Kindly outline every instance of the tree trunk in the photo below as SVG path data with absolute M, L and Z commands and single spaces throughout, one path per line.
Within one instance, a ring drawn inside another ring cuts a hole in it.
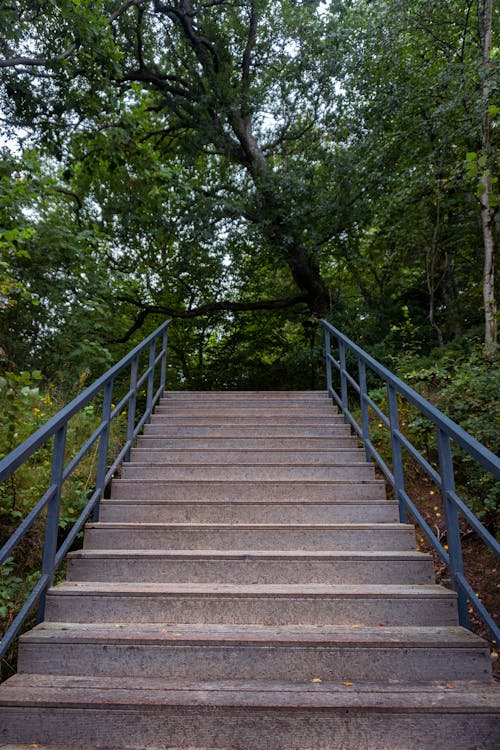
M 481 182 L 483 190 L 480 199 L 484 254 L 483 279 L 483 294 L 485 325 L 485 348 L 491 353 L 495 352 L 497 341 L 497 309 L 494 286 L 494 261 L 495 251 L 494 228 L 494 209 L 491 205 L 492 182 L 491 184 L 490 132 L 491 128 L 489 110 L 490 88 L 489 79 L 492 38 L 492 20 L 493 0 L 484 0 L 482 24 L 483 28 L 483 79 L 482 92 L 484 111 L 481 148 L 482 154 L 487 157 L 486 166 L 481 176 Z
M 270 244 L 276 248 L 289 267 L 293 278 L 299 289 L 307 294 L 306 302 L 311 312 L 319 317 L 324 317 L 329 313 L 331 305 L 331 297 L 328 289 L 321 276 L 319 265 L 302 243 L 300 231 L 289 214 L 289 206 L 284 204 L 274 185 L 276 177 L 269 165 L 265 155 L 253 137 L 251 119 L 248 115 L 244 117 L 234 111 L 229 119 L 232 128 L 240 144 L 244 162 L 251 176 L 259 197 L 260 211 L 268 219 L 262 223 L 262 230 Z

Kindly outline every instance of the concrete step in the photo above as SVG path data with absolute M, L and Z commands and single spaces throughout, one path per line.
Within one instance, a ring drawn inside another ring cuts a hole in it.
M 343 422 L 343 416 L 330 403 L 308 402 L 299 403 L 293 402 L 277 404 L 276 402 L 267 401 L 260 404 L 239 402 L 235 404 L 221 402 L 212 404 L 208 403 L 189 404 L 169 403 L 160 404 L 156 408 L 154 414 L 155 419 L 160 416 L 207 416 L 216 418 L 223 417 L 235 417 L 244 419 L 249 416 L 264 417 L 281 416 L 300 417 L 324 417 Z
M 314 679 L 330 682 L 352 681 L 405 680 L 410 674 L 414 682 L 463 679 L 480 681 L 491 679 L 491 666 L 488 648 L 483 640 L 460 627 L 437 628 L 399 627 L 370 628 L 285 626 L 272 628 L 259 626 L 133 624 L 111 625 L 70 623 L 43 623 L 21 638 L 18 671 L 23 673 L 104 676 L 145 675 L 173 680 L 232 680 L 237 675 L 245 675 L 246 680 L 279 681 L 310 683 Z
M 376 550 L 407 551 L 415 549 L 414 526 L 402 524 L 299 524 L 230 524 L 90 523 L 85 528 L 84 549 L 193 549 L 302 550 Z
M 326 410 L 328 414 L 336 415 L 340 413 L 337 407 L 333 405 L 331 400 L 325 397 L 320 399 L 315 398 L 301 399 L 279 399 L 275 398 L 261 399 L 250 399 L 246 398 L 236 399 L 230 399 L 226 398 L 189 400 L 185 399 L 161 399 L 154 412 L 177 410 L 188 410 L 209 409 L 213 411 L 229 409 L 239 409 L 243 411 L 254 409 L 262 411 L 268 408 L 273 410 L 292 409 L 303 409 Z
M 329 450 L 282 450 L 272 449 L 250 450 L 246 449 L 232 450 L 209 447 L 200 450 L 184 448 L 180 449 L 157 449 L 139 446 L 131 451 L 131 464 L 136 463 L 140 465 L 150 464 L 176 466 L 185 464 L 192 465 L 262 465 L 267 464 L 288 466 L 292 465 L 319 466 L 351 463 L 366 463 L 364 450 L 356 448 L 333 448 Z
M 183 416 L 182 414 L 153 414 L 152 423 L 156 425 L 197 426 L 212 426 L 216 427 L 231 426 L 241 427 L 248 426 L 258 427 L 261 434 L 265 435 L 266 427 L 281 427 L 287 431 L 286 427 L 319 427 L 332 428 L 336 426 L 344 426 L 343 418 L 334 414 L 323 416 L 310 415 L 308 409 L 304 413 L 287 415 L 281 414 L 271 414 L 267 411 L 261 415 L 243 414 L 238 410 L 234 410 L 234 414 L 222 414 L 218 413 L 201 415 L 197 414 Z
M 74 622 L 140 623 L 193 623 L 283 625 L 354 625 L 389 626 L 398 625 L 443 626 L 457 625 L 456 594 L 436 585 L 377 585 L 277 584 L 261 585 L 170 583 L 154 583 L 64 582 L 48 591 L 45 621 Z
M 390 581 L 395 585 L 434 583 L 434 570 L 431 556 L 416 552 L 397 552 L 373 551 L 353 552 L 238 550 L 162 550 L 104 549 L 100 550 L 83 550 L 70 553 L 68 557 L 68 581 L 150 582 L 268 584 L 279 583 L 294 584 L 305 583 L 348 584 L 380 584 Z
M 426 684 L 383 682 L 360 682 L 345 686 L 342 682 L 298 683 L 225 681 L 169 683 L 162 678 L 69 676 L 49 675 L 16 675 L 5 685 L 2 700 L 2 727 L 0 736 L 4 742 L 44 743 L 90 746 L 112 748 L 200 750 L 284 750 L 310 748 L 320 750 L 435 750 L 437 738 L 445 739 L 446 747 L 461 750 L 483 747 L 492 750 L 500 745 L 500 733 L 498 689 L 483 682 L 465 681 L 453 684 L 438 682 Z
M 341 423 L 336 423 L 332 425 L 304 424 L 279 424 L 274 421 L 270 424 L 250 424 L 246 423 L 224 424 L 215 423 L 201 424 L 178 424 L 170 420 L 166 422 L 155 421 L 144 426 L 144 436 L 160 435 L 164 437 L 177 438 L 184 437 L 233 438 L 237 439 L 249 437 L 266 438 L 289 438 L 293 437 L 306 438 L 322 438 L 351 437 L 351 431 L 348 425 Z
M 132 499 L 144 497 L 152 501 L 211 500 L 226 502 L 244 501 L 248 502 L 291 501 L 308 501 L 312 502 L 325 501 L 379 501 L 385 499 L 385 483 L 380 480 L 324 482 L 312 481 L 202 481 L 198 480 L 172 481 L 145 479 L 113 479 L 111 497 L 115 499 Z
M 257 401 L 277 400 L 292 401 L 308 401 L 312 400 L 327 401 L 331 404 L 331 400 L 325 390 L 307 391 L 238 391 L 221 391 L 165 391 L 160 400 L 160 404 L 166 401 L 178 400 L 197 401 L 208 401 L 213 402 L 221 400 L 229 400 L 237 402 L 248 400 Z
M 398 522 L 398 504 L 389 501 L 359 503 L 351 502 L 347 503 L 277 502 L 222 502 L 208 501 L 152 502 L 145 498 L 137 498 L 133 500 L 103 500 L 100 506 L 100 522 L 121 522 L 140 523 L 144 522 L 179 523 L 243 523 L 247 524 L 262 523 L 286 523 L 290 524 L 313 523 L 373 523 Z
M 259 481 L 263 480 L 272 481 L 328 481 L 373 479 L 375 475 L 373 465 L 366 462 L 348 463 L 332 465 L 270 465 L 266 464 L 224 465 L 200 465 L 196 464 L 188 465 L 168 466 L 153 464 L 141 464 L 136 461 L 132 464 L 124 464 L 122 468 L 122 478 L 127 479 L 138 479 L 183 481 L 184 480 L 216 481 L 222 479 L 226 481 Z
M 256 451 L 260 452 L 269 451 L 302 451 L 306 452 L 327 451 L 333 453 L 345 450 L 358 450 L 355 438 L 350 436 L 330 438 L 280 437 L 273 438 L 251 437 L 228 438 L 215 436 L 201 437 L 166 437 L 151 435 L 138 437 L 137 449 L 148 450 L 202 451 L 206 450 L 221 451 Z

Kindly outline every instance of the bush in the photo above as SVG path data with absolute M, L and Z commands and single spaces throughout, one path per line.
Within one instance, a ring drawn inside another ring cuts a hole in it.
M 0 458 L 3 458 L 60 410 L 65 404 L 52 386 L 42 387 L 41 374 L 36 372 L 6 372 L 0 378 L 0 395 L 4 408 L 0 415 Z M 28 596 L 40 574 L 45 526 L 45 511 L 43 511 L 0 569 L 0 623 L 4 632 Z M 7 540 L 49 487 L 52 464 L 52 440 L 49 440 L 5 482 L 0 485 L 0 546 Z M 58 542 L 61 543 L 82 512 L 94 488 L 98 446 L 97 440 L 64 484 L 60 505 Z M 100 404 L 97 399 L 70 419 L 67 430 L 65 464 L 71 460 L 100 423 Z M 123 442 L 127 420 L 121 414 L 113 421 L 109 444 L 109 453 L 116 456 Z M 83 387 L 85 378 L 81 377 L 80 387 Z

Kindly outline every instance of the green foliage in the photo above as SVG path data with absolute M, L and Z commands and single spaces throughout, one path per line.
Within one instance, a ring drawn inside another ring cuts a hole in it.
M 65 405 L 54 386 L 44 386 L 39 371 L 18 373 L 6 372 L 0 378 L 0 398 L 4 407 L 0 415 L 0 459 L 41 426 Z M 6 541 L 50 486 L 52 458 L 52 440 L 43 446 L 4 483 L 0 487 L 0 546 Z M 5 631 L 39 577 L 45 525 L 45 512 L 38 519 L 25 535 L 0 570 L 0 620 Z M 63 486 L 59 516 L 59 543 L 61 543 L 83 510 L 94 487 L 98 443 L 96 443 L 75 469 Z M 66 466 L 100 423 L 100 402 L 96 401 L 86 406 L 68 422 L 65 462 Z M 109 444 L 109 455 L 115 457 L 123 443 L 126 424 L 125 415 L 118 415 L 113 422 Z M 80 378 L 80 388 L 85 384 L 86 372 Z
M 481 346 L 475 346 L 466 354 L 455 347 L 426 357 L 421 357 L 411 354 L 392 360 L 399 377 L 451 418 L 494 453 L 500 453 L 500 439 L 498 431 L 500 420 L 500 406 L 498 400 L 498 383 L 500 379 L 500 363 L 497 357 L 492 357 Z M 500 535 L 500 494 L 498 484 L 495 479 L 457 445 L 452 442 L 456 486 L 459 494 L 493 534 Z M 399 416 L 402 432 L 436 470 L 439 466 L 434 424 L 403 398 L 399 401 Z M 387 429 L 372 412 L 371 436 L 374 442 L 380 449 L 385 461 L 390 462 L 391 448 Z M 417 481 L 421 473 L 420 468 L 410 456 L 404 452 L 405 474 L 410 483 Z M 370 396 L 377 403 L 384 413 L 388 414 L 387 394 L 385 388 L 370 389 Z

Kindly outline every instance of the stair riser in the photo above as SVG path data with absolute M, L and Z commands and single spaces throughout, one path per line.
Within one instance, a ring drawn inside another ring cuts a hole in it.
M 320 528 L 316 530 L 300 529 L 293 530 L 281 529 L 241 529 L 234 527 L 215 529 L 202 528 L 186 529 L 147 529 L 139 526 L 135 529 L 117 528 L 88 528 L 85 533 L 84 548 L 89 549 L 213 549 L 228 550 L 232 549 L 259 550 L 377 550 L 406 551 L 415 549 L 414 530 L 403 529 L 331 530 Z
M 182 708 L 171 706 L 148 708 L 131 706 L 128 710 L 103 705 L 97 709 L 59 708 L 32 709 L 28 718 L 21 708 L 4 708 L 1 713 L 2 727 L 0 737 L 3 741 L 60 744 L 67 748 L 69 743 L 80 744 L 87 750 L 92 746 L 103 746 L 103 736 L 106 741 L 106 750 L 174 750 L 303 750 L 308 747 L 317 750 L 436 750 L 437 738 L 446 738 L 446 749 L 470 750 L 481 746 L 493 750 L 500 741 L 498 714 L 441 713 L 437 711 L 402 712 L 398 710 L 365 710 L 359 709 L 313 710 L 219 708 L 212 706 Z
M 262 418 L 267 419 L 277 417 L 305 418 L 306 419 L 320 417 L 344 422 L 343 416 L 328 404 L 322 405 L 307 404 L 303 405 L 274 405 L 270 403 L 261 406 L 249 405 L 228 406 L 219 404 L 215 405 L 174 405 L 160 406 L 155 409 L 153 419 L 172 417 L 176 418 L 193 417 L 210 417 L 216 420 L 220 418 L 235 417 L 243 421 L 248 417 Z
M 325 396 L 309 398 L 305 397 L 298 399 L 287 399 L 271 397 L 265 399 L 251 398 L 245 396 L 236 399 L 227 397 L 187 399 L 169 397 L 161 399 L 157 408 L 163 410 L 176 408 L 186 410 L 209 409 L 214 410 L 228 408 L 236 408 L 244 410 L 248 408 L 258 409 L 273 408 L 301 408 L 328 409 L 333 413 L 338 413 L 337 407 L 332 404 L 332 400 Z
M 126 559 L 122 560 L 108 557 L 99 559 L 70 559 L 68 565 L 68 579 L 73 581 L 162 582 L 269 584 L 287 583 L 366 584 L 384 583 L 389 580 L 394 584 L 419 584 L 434 583 L 434 573 L 432 564 L 429 560 L 381 561 L 340 561 L 268 560 L 258 561 L 247 559 L 216 560 L 212 559 L 192 560 L 174 560 L 156 559 L 150 560 Z
M 314 647 L 280 646 L 183 645 L 85 644 L 25 644 L 20 649 L 18 671 L 27 673 L 102 676 L 122 676 L 140 674 L 174 680 L 233 680 L 234 676 L 244 674 L 246 679 L 310 683 L 313 678 L 325 681 L 350 681 L 407 680 L 409 674 L 414 681 L 466 679 L 481 680 L 491 678 L 490 659 L 486 649 L 414 648 L 406 642 L 397 647 L 383 648 L 362 646 L 338 648 L 331 646 Z
M 264 503 L 197 503 L 164 503 L 152 504 L 145 500 L 141 502 L 102 502 L 100 508 L 100 522 L 150 522 L 181 523 L 185 522 L 200 523 L 286 523 L 294 524 L 307 523 L 381 523 L 398 521 L 398 508 L 394 503 L 339 504 L 320 504 L 306 503 L 302 504 Z
M 217 464 L 225 467 L 249 464 L 254 465 L 279 464 L 287 466 L 300 465 L 318 466 L 335 464 L 356 463 L 362 463 L 365 459 L 364 451 L 354 448 L 342 450 L 337 449 L 325 452 L 300 450 L 294 451 L 263 450 L 259 451 L 243 450 L 238 451 L 209 449 L 203 450 L 159 450 L 146 447 L 132 450 L 131 455 L 131 461 L 140 464 L 161 464 L 165 466 Z
M 144 497 L 151 501 L 194 501 L 198 499 L 224 502 L 295 501 L 346 501 L 353 500 L 357 502 L 385 500 L 385 486 L 383 482 L 375 481 L 361 483 L 351 482 L 323 483 L 289 482 L 285 483 L 277 482 L 198 482 L 194 481 L 157 483 L 153 481 L 135 480 L 113 480 L 111 496 L 114 499 L 132 499 Z
M 185 480 L 216 481 L 223 479 L 229 481 L 282 481 L 354 481 L 374 478 L 374 470 L 372 465 L 366 464 L 335 466 L 319 466 L 315 467 L 305 466 L 206 466 L 163 466 L 134 464 L 130 465 L 125 464 L 122 468 L 122 475 L 124 479 L 140 479 L 181 481 Z
M 159 435 L 172 438 L 193 437 L 209 438 L 213 437 L 232 438 L 238 439 L 243 438 L 270 438 L 274 437 L 287 438 L 318 438 L 329 439 L 339 437 L 351 437 L 351 432 L 349 426 L 340 424 L 335 426 L 301 425 L 296 424 L 280 426 L 275 423 L 268 425 L 249 425 L 244 423 L 229 425 L 210 424 L 206 425 L 174 425 L 170 422 L 162 423 L 155 422 L 144 426 L 144 435 Z
M 202 451 L 206 449 L 229 451 L 235 452 L 240 450 L 255 451 L 307 451 L 311 452 L 320 451 L 339 452 L 345 450 L 356 450 L 356 440 L 350 436 L 331 438 L 307 438 L 303 437 L 287 438 L 276 438 L 242 437 L 237 438 L 211 437 L 169 437 L 140 436 L 138 440 L 137 447 L 144 450 L 183 450 Z
M 112 594 L 80 594 L 76 595 L 50 594 L 47 598 L 46 620 L 55 622 L 120 623 L 193 623 L 283 625 L 355 625 L 457 625 L 456 604 L 454 598 L 437 596 L 427 597 L 365 597 L 361 595 L 354 597 L 329 595 L 317 596 L 263 596 L 169 595 L 158 594 L 141 596 Z
M 189 415 L 185 416 L 177 415 L 155 414 L 153 418 L 153 424 L 159 426 L 178 425 L 195 426 L 212 425 L 216 427 L 222 427 L 227 425 L 242 426 L 257 426 L 260 430 L 261 434 L 265 433 L 267 426 L 275 427 L 282 426 L 288 434 L 287 427 L 292 426 L 296 427 L 303 426 L 331 428 L 344 426 L 343 419 L 334 414 L 330 416 L 320 416 L 310 413 L 283 415 L 272 415 L 267 412 L 260 415 L 243 414 L 235 410 L 234 415 L 215 414 L 212 416 L 208 415 Z
M 247 400 L 258 401 L 266 401 L 276 399 L 280 401 L 291 401 L 294 403 L 298 401 L 313 401 L 315 400 L 332 402 L 326 391 L 165 391 L 160 400 L 162 404 L 173 401 L 208 401 L 212 402 L 219 401 L 233 401 L 237 403 Z

